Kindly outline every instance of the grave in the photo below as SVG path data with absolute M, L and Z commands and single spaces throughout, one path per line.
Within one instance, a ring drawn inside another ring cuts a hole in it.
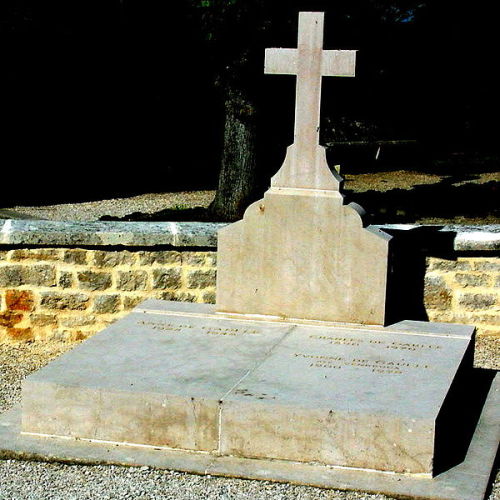
M 138 306 L 132 313 L 28 377 L 22 385 L 22 406 L 5 413 L 0 420 L 0 449 L 2 455 L 83 462 L 157 466 L 191 472 L 291 482 L 326 487 L 364 490 L 418 498 L 479 499 L 484 497 L 498 445 L 498 381 L 487 371 L 472 369 L 474 327 L 411 321 L 387 325 L 387 284 L 390 254 L 390 236 L 363 226 L 361 207 L 343 204 L 340 178 L 329 170 L 324 151 L 318 143 L 319 112 L 322 76 L 354 76 L 355 51 L 322 51 L 323 17 L 321 13 L 300 13 L 298 49 L 271 49 L 266 52 L 266 72 L 297 75 L 295 140 L 263 200 L 249 206 L 244 219 L 220 231 L 216 306 L 149 300 Z

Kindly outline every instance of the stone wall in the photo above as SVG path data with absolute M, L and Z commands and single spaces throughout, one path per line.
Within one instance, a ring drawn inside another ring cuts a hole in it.
M 58 223 L 51 221 L 0 221 L 0 342 L 59 339 L 73 341 L 86 338 L 122 316 L 146 298 L 215 303 L 215 292 L 217 231 L 222 224 L 172 223 L 139 224 L 129 223 Z M 481 228 L 382 226 L 384 230 L 392 231 L 400 241 L 407 235 L 424 233 L 422 237 L 410 239 L 402 254 L 415 253 L 404 268 L 400 305 L 414 302 L 414 307 L 402 312 L 403 318 L 469 324 L 477 326 L 477 345 L 500 366 L 500 227 Z M 413 281 L 406 279 L 413 271 Z
M 476 326 L 478 335 L 488 335 L 497 336 L 500 341 L 500 259 L 485 257 L 459 257 L 455 260 L 428 257 L 425 276 L 425 288 L 424 299 L 425 309 L 430 321 L 472 324 Z
M 74 340 L 83 338 L 101 329 L 124 314 L 146 298 L 211 303 L 215 302 L 216 251 L 115 249 L 22 248 L 0 250 L 0 340 L 63 339 Z M 476 324 L 479 335 L 500 336 L 500 259 L 492 257 L 458 257 L 455 261 L 428 256 L 425 278 L 424 306 L 430 321 Z
M 210 303 L 215 302 L 215 279 L 216 253 L 212 251 L 175 251 L 170 249 L 149 251 L 133 249 L 33 248 L 0 250 L 0 341 L 45 339 L 80 340 L 102 329 L 147 298 Z

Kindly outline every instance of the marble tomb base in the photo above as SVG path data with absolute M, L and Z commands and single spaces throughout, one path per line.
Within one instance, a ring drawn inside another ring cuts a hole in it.
M 26 378 L 22 391 L 22 410 L 14 409 L 0 417 L 0 449 L 3 456 L 25 456 L 74 461 L 158 466 L 186 471 L 301 483 L 327 487 L 358 489 L 424 498 L 483 499 L 498 444 L 498 384 L 491 371 L 472 369 L 473 326 L 406 321 L 385 327 L 231 316 L 214 313 L 214 306 L 148 300 L 124 318 Z

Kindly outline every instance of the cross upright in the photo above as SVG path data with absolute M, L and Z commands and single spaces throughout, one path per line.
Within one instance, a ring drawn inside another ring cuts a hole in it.
M 322 76 L 355 76 L 355 50 L 323 50 L 323 36 L 324 12 L 300 12 L 299 16 L 298 49 L 269 48 L 265 52 L 265 73 L 296 75 L 296 96 L 294 142 L 287 152 L 287 158 L 282 168 L 272 180 L 272 187 L 282 187 L 333 190 L 338 190 L 339 182 L 329 170 L 324 149 L 319 144 L 319 132 Z

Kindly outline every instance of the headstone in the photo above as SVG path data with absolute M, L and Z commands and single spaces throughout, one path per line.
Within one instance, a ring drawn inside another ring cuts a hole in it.
M 498 444 L 498 382 L 472 369 L 473 326 L 406 321 L 383 327 L 389 237 L 363 227 L 356 209 L 343 206 L 336 176 L 329 172 L 317 139 L 321 75 L 353 74 L 353 52 L 321 51 L 322 14 L 301 13 L 298 50 L 269 50 L 265 61 L 269 71 L 298 74 L 296 139 L 264 200 L 250 207 L 243 220 L 221 231 L 217 306 L 148 300 L 130 314 L 30 376 L 22 384 L 22 411 L 14 410 L 0 418 L 0 451 L 14 456 L 166 467 L 187 471 L 383 492 L 400 496 L 472 500 L 483 498 Z
M 362 210 L 357 204 L 344 205 L 340 190 L 341 178 L 329 169 L 324 148 L 319 143 L 320 96 L 322 76 L 354 76 L 355 51 L 323 50 L 323 13 L 299 13 L 298 49 L 270 49 L 266 50 L 265 69 L 268 73 L 297 74 L 294 144 L 288 148 L 284 164 L 271 181 L 271 187 L 262 200 L 253 204 L 247 209 L 243 220 L 220 230 L 218 243 L 217 308 L 218 312 L 275 316 L 279 317 L 353 323 L 384 324 L 386 319 L 386 290 L 390 236 L 379 230 L 363 227 Z

